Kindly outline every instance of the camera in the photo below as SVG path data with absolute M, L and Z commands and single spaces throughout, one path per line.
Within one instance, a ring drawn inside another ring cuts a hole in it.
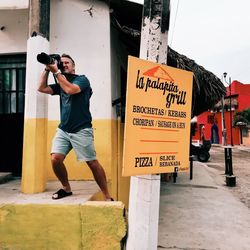
M 63 69 L 63 65 L 61 61 L 61 58 L 59 54 L 51 54 L 49 55 L 43 52 L 37 55 L 37 61 L 43 64 L 47 65 L 56 63 L 59 70 L 60 68 L 61 72 Z

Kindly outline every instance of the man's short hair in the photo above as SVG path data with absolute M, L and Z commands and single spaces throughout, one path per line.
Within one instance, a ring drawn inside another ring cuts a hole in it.
M 75 64 L 75 63 L 71 56 L 67 54 L 63 53 L 61 56 L 61 57 L 65 57 L 70 59 L 72 62 L 74 66 Z

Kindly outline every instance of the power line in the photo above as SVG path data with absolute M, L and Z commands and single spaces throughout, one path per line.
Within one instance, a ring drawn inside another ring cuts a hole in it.
M 173 27 L 172 36 L 170 44 L 171 47 L 172 45 L 172 43 L 174 35 L 176 21 L 178 12 L 179 4 L 179 0 L 178 0 L 175 14 L 174 23 Z

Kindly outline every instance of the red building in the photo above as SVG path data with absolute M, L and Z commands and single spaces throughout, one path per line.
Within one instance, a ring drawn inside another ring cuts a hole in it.
M 248 127 L 237 126 L 233 127 L 234 114 L 245 109 L 250 108 L 250 84 L 244 84 L 238 81 L 233 81 L 230 87 L 227 87 L 227 94 L 224 98 L 224 110 L 222 104 L 223 100 L 217 103 L 212 109 L 208 111 L 203 113 L 197 117 L 197 130 L 192 139 L 201 140 L 203 132 L 206 140 L 210 140 L 211 143 L 224 144 L 223 133 L 223 112 L 224 114 L 224 123 L 226 138 L 226 145 L 231 145 L 231 134 L 232 136 L 232 145 L 239 145 L 241 144 L 246 145 L 250 145 L 250 142 L 248 134 L 249 130 Z M 232 115 L 232 124 L 231 121 L 231 117 Z M 229 108 L 231 103 L 231 109 Z

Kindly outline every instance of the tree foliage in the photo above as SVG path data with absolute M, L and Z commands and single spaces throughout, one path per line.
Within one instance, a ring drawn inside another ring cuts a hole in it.
M 234 117 L 234 126 L 236 126 L 240 124 L 242 125 L 246 125 L 250 123 L 250 108 L 247 108 L 247 109 L 237 112 Z

